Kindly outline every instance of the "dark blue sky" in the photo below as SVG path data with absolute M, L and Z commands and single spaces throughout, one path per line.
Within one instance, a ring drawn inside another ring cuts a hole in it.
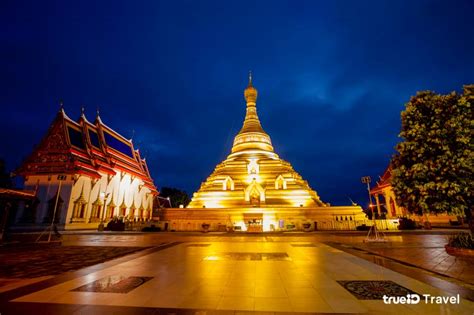
M 58 100 L 63 99 L 67 113 L 76 120 L 83 104 L 90 120 L 94 119 L 96 108 L 100 107 L 102 120 L 127 137 L 135 130 L 134 141 L 146 157 L 156 184 L 181 188 L 192 193 L 230 151 L 233 138 L 241 126 L 245 111 L 243 95 L 249 68 L 254 72 L 254 84 L 259 92 L 257 106 L 264 129 L 270 134 L 277 153 L 292 164 L 327 203 L 348 204 L 348 196 L 365 205 L 368 198 L 359 177 L 367 174 L 375 178 L 382 174 L 394 150 L 400 128 L 400 112 L 415 91 L 428 89 L 443 93 L 461 89 L 463 84 L 474 82 L 474 3 L 469 1 L 341 1 L 118 1 L 1 1 L 0 6 L 0 87 L 1 133 L 0 157 L 6 158 L 9 168 L 14 169 L 40 140 L 58 110 Z

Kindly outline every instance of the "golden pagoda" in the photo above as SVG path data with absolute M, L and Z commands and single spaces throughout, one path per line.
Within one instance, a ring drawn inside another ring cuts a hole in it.
M 234 139 L 231 153 L 224 161 L 217 165 L 213 172 L 201 186 L 198 192 L 194 193 L 192 200 L 187 208 L 218 208 L 257 207 L 261 208 L 272 207 L 310 207 L 327 206 L 320 199 L 317 193 L 309 187 L 308 183 L 294 170 L 290 163 L 281 159 L 274 151 L 270 137 L 262 128 L 257 112 L 256 103 L 258 93 L 252 83 L 252 77 L 250 72 L 248 86 L 244 92 L 246 103 L 246 115 L 241 129 Z
M 242 128 L 235 137 L 231 152 L 224 161 L 217 165 L 213 172 L 193 195 L 192 200 L 186 208 L 173 208 L 163 209 L 161 218 L 162 228 L 166 230 L 179 231 L 211 230 L 218 231 L 247 231 L 251 232 L 330 229 L 355 229 L 356 225 L 365 223 L 365 217 L 359 205 L 333 207 L 321 201 L 318 195 L 293 168 L 290 163 L 281 159 L 274 151 L 270 137 L 263 129 L 257 114 L 256 102 L 258 93 L 252 83 L 252 77 L 250 73 L 249 83 L 244 92 L 246 103 L 246 113 Z

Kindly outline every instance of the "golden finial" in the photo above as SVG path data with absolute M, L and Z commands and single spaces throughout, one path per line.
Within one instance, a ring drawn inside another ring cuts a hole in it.
M 252 82 L 252 73 L 253 72 L 249 71 L 249 82 L 248 86 L 245 90 L 244 92 L 244 96 L 246 100 L 247 104 L 252 104 L 255 106 L 256 101 L 257 97 L 257 90 L 253 87 Z

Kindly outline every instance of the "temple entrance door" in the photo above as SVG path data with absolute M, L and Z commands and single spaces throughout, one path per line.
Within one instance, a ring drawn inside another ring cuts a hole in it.
M 247 232 L 263 232 L 263 214 L 261 213 L 244 213 L 244 221 L 246 225 L 247 229 Z

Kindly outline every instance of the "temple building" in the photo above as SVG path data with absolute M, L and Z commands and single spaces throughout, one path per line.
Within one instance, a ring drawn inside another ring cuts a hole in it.
M 288 229 L 299 229 L 309 225 L 313 228 L 334 228 L 334 222 L 364 220 L 364 215 L 360 206 L 333 207 L 323 202 L 318 195 L 301 176 L 293 168 L 289 162 L 282 160 L 274 150 L 270 137 L 263 129 L 258 117 L 256 104 L 258 95 L 250 74 L 248 87 L 243 91 L 246 102 L 246 113 L 242 128 L 235 137 L 231 152 L 224 161 L 219 164 L 194 195 L 186 209 L 167 209 L 163 218 L 176 230 L 198 230 L 207 225 L 212 229 L 224 230 L 230 228 L 252 231 L 268 231 Z
M 395 218 L 407 216 L 407 211 L 403 208 L 398 206 L 396 202 L 396 198 L 390 182 L 392 174 L 392 168 L 389 166 L 374 187 L 370 189 L 370 193 L 375 199 L 376 203 L 375 208 L 379 216 L 380 217 L 384 216 L 388 218 Z
M 40 143 L 16 172 L 25 178 L 25 189 L 36 191 L 36 199 L 32 206 L 20 208 L 16 215 L 16 225 L 22 227 L 34 227 L 51 224 L 53 217 L 59 228 L 78 229 L 97 228 L 101 221 L 106 222 L 115 217 L 133 220 L 144 220 L 151 217 L 154 197 L 158 192 L 152 180 L 145 160 L 140 155 L 139 150 L 134 149 L 133 143 L 103 123 L 98 114 L 94 123 L 88 121 L 83 112 L 77 122 L 69 118 L 62 108 L 54 120 Z
M 395 219 L 403 217 L 408 217 L 416 221 L 422 222 L 426 220 L 435 225 L 447 225 L 451 222 L 456 222 L 459 220 L 457 216 L 453 214 L 443 213 L 432 214 L 427 216 L 420 216 L 409 213 L 405 208 L 398 205 L 396 201 L 396 196 L 391 184 L 392 174 L 392 167 L 390 164 L 384 172 L 380 179 L 373 188 L 370 189 L 370 193 L 375 199 L 375 204 L 373 208 L 380 218 Z

